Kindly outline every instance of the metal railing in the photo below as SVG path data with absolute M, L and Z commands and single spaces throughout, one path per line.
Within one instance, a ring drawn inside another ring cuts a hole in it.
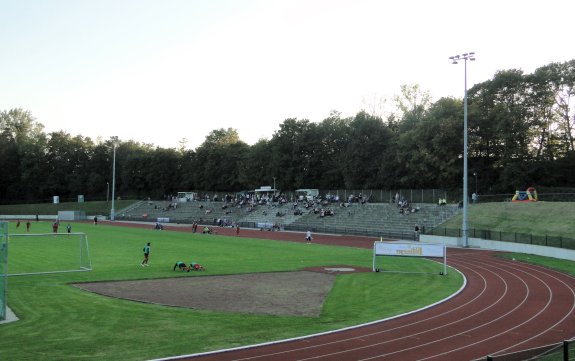
M 525 244 L 536 245 L 575 250 L 575 238 L 564 237 L 562 236 L 541 235 L 513 232 L 508 232 L 492 230 L 468 229 L 468 236 L 471 238 L 476 238 L 488 240 Z M 426 234 L 439 236 L 458 237 L 462 237 L 463 233 L 461 229 L 446 228 L 440 227 L 436 227 L 426 232 Z
M 520 351 L 512 353 L 496 355 L 490 355 L 480 359 L 472 360 L 475 361 L 479 361 L 483 360 L 490 361 L 516 361 L 520 360 L 541 361 L 567 361 L 575 359 L 575 339 L 567 340 L 557 343 Z

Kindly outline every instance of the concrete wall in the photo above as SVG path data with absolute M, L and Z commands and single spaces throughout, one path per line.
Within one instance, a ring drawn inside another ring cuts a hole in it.
M 8 221 L 25 220 L 36 220 L 36 215 L 0 215 L 0 219 Z M 45 220 L 55 220 L 57 219 L 57 215 L 38 215 L 38 218 L 40 221 Z
M 69 221 L 86 220 L 86 213 L 83 211 L 58 211 L 58 220 Z
M 0 220 L 15 221 L 19 220 L 24 221 L 28 220 L 35 221 L 36 219 L 36 215 L 0 215 Z M 58 219 L 64 220 L 57 215 L 43 215 L 39 214 L 37 218 L 41 221 L 54 221 Z M 92 215 L 85 215 L 85 213 L 79 218 L 72 220 L 93 220 L 94 216 Z M 98 215 L 98 220 L 107 220 L 107 216 Z
M 468 238 L 468 244 L 470 248 L 476 248 L 520 253 L 531 254 L 575 261 L 575 250 L 526 244 L 487 240 L 475 238 Z M 428 235 L 420 235 L 420 242 L 442 244 L 444 244 L 448 247 L 463 247 L 463 238 Z

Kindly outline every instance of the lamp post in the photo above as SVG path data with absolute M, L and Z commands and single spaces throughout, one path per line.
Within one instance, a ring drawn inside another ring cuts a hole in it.
M 109 187 L 110 185 L 108 181 L 107 184 L 107 191 L 106 195 L 107 197 L 106 202 L 109 202 Z
M 114 205 L 115 205 L 114 201 L 115 197 L 115 182 L 116 154 L 116 143 L 114 143 L 113 152 L 113 167 L 112 188 L 112 200 L 111 207 L 110 220 L 113 221 L 115 220 L 115 210 Z
M 275 198 L 276 192 L 276 185 L 275 180 L 276 182 L 276 177 L 271 177 L 273 178 L 273 182 L 274 196 Z
M 475 52 L 470 52 L 449 57 L 453 64 L 458 64 L 458 61 L 464 61 L 464 142 L 463 159 L 464 163 L 463 174 L 463 220 L 462 224 L 463 238 L 463 246 L 468 248 L 468 218 L 467 220 L 468 212 L 468 153 L 467 114 L 467 61 L 475 61 Z

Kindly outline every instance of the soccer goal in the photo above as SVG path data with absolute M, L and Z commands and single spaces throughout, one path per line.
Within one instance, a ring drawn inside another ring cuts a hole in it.
M 374 242 L 373 251 L 373 272 L 380 272 L 422 273 L 431 273 L 443 275 L 447 275 L 447 262 L 446 249 L 444 245 L 432 244 L 413 242 L 402 243 L 398 242 Z M 440 258 L 442 263 L 429 260 L 426 258 Z M 422 257 L 427 259 L 421 259 Z
M 15 234 L 9 235 L 8 248 L 9 253 L 8 266 L 8 276 L 73 272 L 90 271 L 92 268 L 87 235 L 84 233 L 50 233 L 46 234 Z

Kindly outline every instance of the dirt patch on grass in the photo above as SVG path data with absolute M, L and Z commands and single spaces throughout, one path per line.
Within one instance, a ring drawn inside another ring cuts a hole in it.
M 258 273 L 221 276 L 195 276 L 166 279 L 111 282 L 82 283 L 75 286 L 89 291 L 108 296 L 150 303 L 207 310 L 260 314 L 306 316 L 319 316 L 324 301 L 332 287 L 335 276 L 330 274 L 304 271 L 292 272 Z
M 220 276 L 199 275 L 165 279 L 84 283 L 74 284 L 74 286 L 85 290 L 107 296 L 149 303 L 206 310 L 272 315 L 316 317 L 320 315 L 323 304 L 332 287 L 337 274 L 359 272 L 368 270 L 349 266 L 327 266 L 325 267 L 315 267 L 300 271 L 244 274 Z

